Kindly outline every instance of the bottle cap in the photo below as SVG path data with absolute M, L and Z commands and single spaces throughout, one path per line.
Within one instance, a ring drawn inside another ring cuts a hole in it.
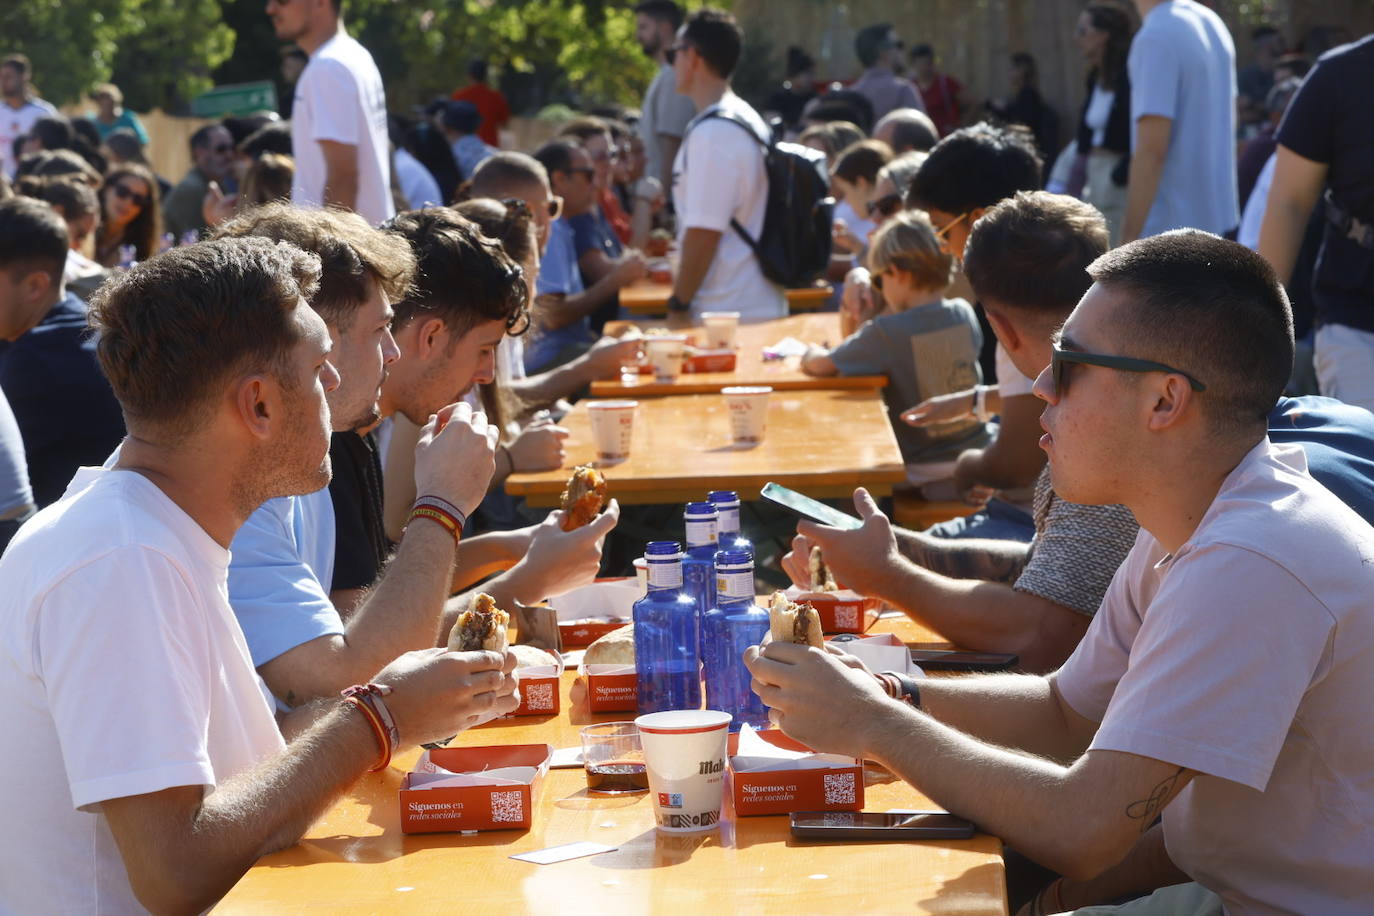
M 715 505 L 709 502 L 690 502 L 686 506 L 684 515 L 688 517 L 713 518 L 718 515 L 718 511 Z
M 708 495 L 709 502 L 716 504 L 720 504 L 739 503 L 740 501 L 737 491 L 711 491 Z
M 726 567 L 752 567 L 754 560 L 752 551 L 736 548 L 719 551 L 715 559 L 717 569 L 722 569 Z
M 682 549 L 680 543 L 676 541 L 657 541 L 648 543 L 645 549 L 645 560 L 669 560 L 681 558 Z

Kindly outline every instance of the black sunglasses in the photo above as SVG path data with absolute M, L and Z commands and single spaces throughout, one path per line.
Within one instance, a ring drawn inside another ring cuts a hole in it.
M 1123 371 L 1140 373 L 1145 372 L 1162 372 L 1181 375 L 1188 381 L 1193 390 L 1201 392 L 1206 390 L 1206 386 L 1187 372 L 1158 362 L 1122 356 L 1089 353 L 1063 350 L 1056 347 L 1052 349 L 1051 375 L 1057 397 L 1065 393 L 1067 385 L 1066 366 L 1071 363 L 1098 366 Z
M 117 183 L 112 186 L 112 188 L 118 198 L 131 201 L 140 208 L 146 207 L 149 201 L 147 196 L 131 190 L 126 186 Z
M 898 212 L 902 206 L 902 197 L 900 193 L 895 192 L 879 198 L 868 201 L 866 205 L 867 216 L 871 218 L 876 214 L 880 214 L 885 218 L 889 218 Z
M 682 44 L 675 44 L 665 49 L 665 59 L 668 65 L 674 65 L 677 52 L 689 49 L 690 45 L 684 43 Z

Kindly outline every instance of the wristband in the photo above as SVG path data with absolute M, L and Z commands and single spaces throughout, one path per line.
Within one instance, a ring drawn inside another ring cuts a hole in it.
M 367 770 L 371 773 L 378 772 L 386 768 L 390 762 L 392 749 L 384 728 L 379 717 L 373 708 L 353 695 L 343 698 L 344 707 L 354 709 L 361 713 L 368 722 L 378 743 L 381 753 L 378 763 Z
M 975 390 L 973 414 L 979 421 L 984 423 L 988 422 L 991 418 L 986 405 L 987 386 L 978 385 Z
M 680 313 L 690 311 L 690 300 L 685 302 L 680 299 L 674 294 L 669 297 L 666 303 L 666 308 L 669 313 Z
M 366 704 L 377 714 L 392 748 L 400 747 L 399 730 L 384 700 L 384 696 L 392 692 L 392 687 L 371 683 L 360 685 L 354 685 L 340 692 L 344 698 L 353 697 Z
M 887 689 L 889 696 L 907 703 L 915 708 L 920 709 L 920 698 L 919 689 L 916 679 L 904 674 L 888 671 L 877 676 L 888 685 Z
M 407 517 L 404 530 L 417 518 L 427 519 L 444 527 L 453 537 L 456 545 L 461 539 L 462 532 L 466 522 L 466 516 L 452 504 L 438 497 L 424 496 L 417 499 Z

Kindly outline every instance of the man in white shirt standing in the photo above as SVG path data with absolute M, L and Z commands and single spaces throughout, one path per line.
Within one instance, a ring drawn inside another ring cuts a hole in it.
M 731 14 L 705 7 L 691 14 L 668 53 L 675 70 L 677 92 L 690 97 L 697 110 L 674 162 L 672 191 L 679 225 L 679 266 L 668 308 L 672 312 L 729 310 L 741 312 L 741 320 L 755 322 L 786 316 L 787 306 L 783 289 L 764 276 L 759 260 L 731 222 L 736 222 L 755 240 L 762 234 L 769 188 L 763 153 L 771 133 L 757 112 L 731 90 L 729 80 L 740 57 L 742 33 Z
M 0 169 L 9 177 L 13 176 L 18 164 L 14 156 L 14 140 L 28 132 L 40 117 L 57 113 L 53 105 L 34 95 L 29 81 L 31 66 L 29 59 L 21 54 L 10 54 L 0 60 Z
M 811 647 L 775 644 L 745 654 L 760 695 L 786 733 L 818 750 L 875 759 L 934 799 L 1067 878 L 1042 894 L 1034 912 L 1055 913 L 1125 895 L 1161 889 L 1124 909 L 1131 914 L 1368 913 L 1374 872 L 1374 734 L 1368 727 L 1367 703 L 1374 688 L 1374 620 L 1368 601 L 1374 582 L 1374 529 L 1309 474 L 1302 446 L 1270 442 L 1266 420 L 1289 378 L 1293 356 L 1291 311 L 1276 275 L 1257 253 L 1205 233 L 1180 230 L 1112 249 L 1087 268 L 1094 283 L 1065 322 L 1034 390 L 1047 404 L 1041 423 L 1056 495 L 1087 505 L 1123 504 L 1142 528 L 1079 646 L 1060 670 L 1046 677 L 1010 675 L 910 681 L 896 675 L 885 693 L 873 676 Z M 874 557 L 896 552 L 886 520 L 866 501 L 864 528 Z M 1094 901 L 1065 892 L 1092 880 L 1106 893 Z
M 1238 227 L 1239 219 L 1235 140 L 1236 75 L 1234 46 L 1226 25 L 1215 12 L 1194 0 L 1134 0 L 1143 23 L 1131 42 L 1128 63 L 1131 92 L 1131 162 L 1121 236 L 1122 243 L 1178 228 L 1193 228 L 1220 234 Z
M 291 123 L 296 168 L 292 188 L 292 201 L 296 206 L 315 207 L 334 205 L 356 211 L 374 226 L 391 217 L 395 211 L 390 186 L 390 167 L 385 96 L 381 76 L 370 53 L 345 31 L 340 0 L 268 0 L 266 9 L 279 39 L 296 42 L 311 58 L 296 86 Z
M 0 564 L 0 732 L 14 736 L 0 765 L 0 808 L 16 829 L 0 842 L 0 912 L 201 912 L 214 904 L 260 856 L 291 844 L 364 772 L 384 770 L 394 749 L 442 738 L 515 706 L 514 655 L 429 649 L 404 654 L 346 696 L 298 709 L 277 723 L 226 597 L 229 545 L 239 526 L 263 500 L 317 490 L 330 480 L 328 391 L 338 386 L 325 322 L 306 304 L 320 280 L 320 261 L 297 248 L 263 239 L 232 239 L 173 249 L 105 283 L 90 305 L 102 366 L 123 408 L 129 433 L 112 468 L 82 468 L 61 501 L 39 512 L 16 534 Z M 432 417 L 421 444 L 450 436 L 479 442 L 487 425 L 461 408 L 440 431 Z M 458 511 L 475 508 L 494 464 L 488 443 Z M 445 525 L 425 519 L 427 537 L 451 537 Z

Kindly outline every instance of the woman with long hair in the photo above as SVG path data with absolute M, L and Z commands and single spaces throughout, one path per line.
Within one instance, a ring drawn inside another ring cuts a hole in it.
M 1127 70 L 1127 60 L 1134 31 L 1132 20 L 1120 7 L 1109 3 L 1093 2 L 1083 12 L 1076 23 L 1075 40 L 1088 66 L 1086 95 L 1078 123 L 1078 153 L 1085 161 L 1086 173 L 1082 196 L 1102 212 L 1107 222 L 1113 246 L 1119 241 L 1125 211 L 1130 152 L 1130 85 Z
M 158 252 L 161 230 L 160 207 L 157 182 L 151 171 L 141 164 L 128 162 L 111 169 L 106 175 L 100 191 L 102 221 L 96 244 L 96 261 L 105 267 L 114 267 L 120 264 L 120 249 L 127 244 L 133 246 L 136 260 L 143 261 Z

